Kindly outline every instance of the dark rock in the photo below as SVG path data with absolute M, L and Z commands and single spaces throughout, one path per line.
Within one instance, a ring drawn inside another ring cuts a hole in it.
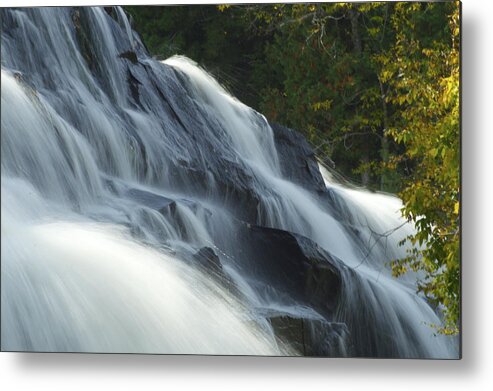
M 74 27 L 75 37 L 80 50 L 79 51 L 86 63 L 93 76 L 94 76 L 101 88 L 114 103 L 118 100 L 117 93 L 111 84 L 109 74 L 120 70 L 115 69 L 110 69 L 104 65 L 108 62 L 103 59 L 107 54 L 100 44 L 101 41 L 100 32 L 92 20 L 93 16 L 90 7 L 75 7 L 71 12 L 71 16 Z M 122 34 L 116 30 L 112 30 L 117 34 Z M 122 46 L 117 49 L 123 51 Z M 120 39 L 116 39 L 115 43 L 120 41 Z
M 206 154 L 209 160 L 206 166 L 201 162 L 183 160 L 169 163 L 168 167 L 169 171 L 169 176 L 172 180 L 174 185 L 188 194 L 197 194 L 199 197 L 205 194 L 214 194 L 215 198 L 238 219 L 254 224 L 257 222 L 258 206 L 260 203 L 260 198 L 255 189 L 256 187 L 255 180 L 249 169 L 239 164 L 220 157 L 215 154 L 211 148 Z M 204 150 L 208 150 L 207 141 L 196 143 L 204 146 Z
M 71 12 L 72 20 L 74 24 L 76 35 L 76 39 L 78 43 L 80 48 L 80 52 L 82 56 L 86 62 L 91 72 L 96 73 L 99 71 L 98 66 L 97 56 L 94 50 L 92 42 L 92 37 L 86 9 L 82 8 L 76 8 Z
M 236 163 L 223 160 L 219 162 L 223 167 L 215 176 L 216 190 L 224 203 L 234 214 L 238 218 L 255 224 L 257 221 L 258 207 L 260 203 L 260 198 L 255 190 L 255 181 L 253 177 L 246 168 L 242 167 Z
M 302 185 L 305 189 L 317 192 L 325 192 L 325 185 L 316 160 L 314 152 L 304 137 L 296 131 L 275 123 L 271 123 L 271 125 L 283 175 L 294 182 Z
M 130 50 L 119 54 L 118 58 L 123 58 L 128 60 L 132 62 L 133 64 L 137 64 L 138 63 L 138 59 L 137 54 L 133 51 Z
M 283 344 L 287 344 L 297 352 L 305 356 L 346 357 L 351 355 L 350 340 L 349 331 L 344 323 L 329 322 L 322 319 L 318 319 L 295 317 L 282 314 L 268 317 L 276 337 Z
M 13 72 L 14 77 L 16 81 L 20 83 L 24 81 L 23 80 L 22 73 L 18 72 Z
M 186 75 L 171 67 L 162 67 L 163 74 L 158 75 L 153 68 L 144 63 L 139 63 L 138 68 L 129 63 L 134 77 L 143 83 L 139 88 L 140 103 L 145 106 L 155 104 L 157 97 L 161 104 L 157 109 L 164 113 L 168 122 L 163 127 L 168 132 L 163 137 L 171 137 L 170 143 L 175 143 L 179 138 L 184 150 L 181 154 L 179 148 L 175 149 L 176 153 L 167 164 L 169 180 L 174 188 L 178 189 L 184 193 L 200 197 L 212 195 L 238 218 L 255 224 L 258 212 L 259 197 L 256 191 L 259 187 L 251 168 L 239 161 L 232 149 L 223 149 L 217 139 L 224 137 L 229 137 L 225 130 L 218 128 L 218 123 L 210 120 L 210 116 L 205 113 L 199 115 L 202 108 L 196 105 L 188 98 L 191 92 L 186 89 L 190 84 Z M 152 101 L 149 96 L 151 92 L 154 95 Z
M 277 339 L 283 344 L 285 344 L 294 349 L 295 353 L 302 355 L 305 355 L 306 348 L 304 332 L 303 318 L 297 318 L 285 315 L 276 315 L 268 318 Z
M 211 272 L 215 275 L 223 275 L 222 265 L 219 258 L 212 248 L 208 247 L 203 247 L 193 256 L 196 261 L 202 266 L 202 268 L 209 272 Z
M 130 189 L 124 194 L 129 198 L 143 205 L 156 210 L 160 212 L 161 214 L 174 213 L 176 208 L 176 202 L 173 200 L 168 198 L 151 192 L 138 189 Z
M 12 13 L 9 8 L 5 7 L 0 7 L 0 17 L 2 34 L 7 34 L 10 36 L 18 27 L 19 29 L 19 24 L 16 19 L 17 18 L 14 18 Z
M 157 211 L 167 219 L 173 226 L 181 239 L 185 241 L 189 241 L 193 235 L 190 234 L 188 226 L 177 206 L 179 204 L 191 210 L 192 212 L 197 213 L 200 209 L 202 213 L 210 216 L 212 212 L 198 203 L 189 199 L 181 198 L 171 199 L 153 192 L 139 189 L 126 189 L 123 193 L 124 196 L 142 205 Z
M 340 268 L 347 268 L 338 260 L 329 254 L 314 242 L 309 239 L 299 235 L 294 235 L 298 244 L 307 260 L 304 264 L 305 268 L 305 293 L 311 305 L 319 312 L 332 315 L 336 308 L 341 290 L 342 279 L 340 272 Z
M 129 68 L 127 71 L 127 82 L 129 86 L 130 92 L 133 99 L 138 106 L 142 108 L 142 103 L 141 105 L 140 97 L 139 88 L 142 84 L 133 74 Z
M 105 6 L 104 8 L 103 6 L 104 11 L 112 18 L 113 18 L 115 21 L 117 17 L 117 13 L 114 8 L 115 7 L 109 6 Z
M 71 17 L 73 22 L 76 29 L 80 29 L 81 26 L 80 21 L 80 14 L 79 10 L 75 9 L 74 9 L 71 14 Z
M 322 249 L 310 239 L 285 231 L 257 226 L 245 225 L 239 232 L 238 240 L 244 244 L 245 252 L 237 255 L 243 259 L 252 277 L 267 284 L 270 289 L 274 289 L 282 296 L 289 296 L 292 301 L 306 305 L 329 319 L 333 317 L 341 290 L 342 283 L 340 269 L 345 267 L 343 263 Z

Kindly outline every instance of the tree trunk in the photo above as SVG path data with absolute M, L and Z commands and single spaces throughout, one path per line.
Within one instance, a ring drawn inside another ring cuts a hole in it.
M 360 36 L 358 19 L 360 15 L 356 8 L 350 8 L 349 12 L 349 16 L 351 24 L 351 33 L 353 45 L 353 50 L 356 58 L 361 58 L 362 54 L 362 47 L 361 36 Z M 370 160 L 369 156 L 369 152 L 368 143 L 365 143 L 366 146 L 362 149 L 362 154 L 361 158 L 362 164 L 367 167 Z M 370 181 L 370 175 L 369 168 L 365 168 L 361 175 L 361 182 L 363 186 L 367 186 Z
M 381 140 L 381 158 L 384 165 L 389 162 L 389 145 L 388 138 L 386 132 L 388 129 L 388 114 L 387 105 L 385 99 L 386 95 L 385 93 L 384 86 L 379 78 L 379 83 L 381 95 L 382 108 L 383 112 L 383 124 Z M 382 171 L 380 187 L 381 191 L 386 191 L 390 190 L 388 187 L 390 183 L 389 173 L 387 168 L 385 166 Z
M 352 8 L 349 11 L 349 16 L 351 24 L 352 34 L 352 38 L 354 49 L 355 54 L 359 55 L 362 53 L 362 49 L 361 38 L 359 32 L 358 20 L 359 18 L 359 13 L 356 9 Z

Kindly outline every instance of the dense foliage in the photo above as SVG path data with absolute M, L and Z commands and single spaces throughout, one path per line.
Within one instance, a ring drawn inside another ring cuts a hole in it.
M 396 42 L 391 50 L 392 61 L 385 60 L 384 71 L 389 79 L 389 90 L 388 101 L 395 106 L 398 115 L 388 133 L 399 143 L 405 146 L 405 152 L 395 158 L 416 162 L 415 167 L 406 178 L 400 194 L 404 202 L 403 214 L 417 225 L 418 233 L 409 239 L 418 247 L 405 259 L 394 262 L 393 269 L 396 276 L 409 269 L 425 271 L 426 276 L 419 285 L 419 289 L 438 305 L 444 305 L 445 311 L 446 327 L 439 330 L 446 333 L 454 333 L 458 331 L 460 296 L 459 211 L 460 164 L 459 69 L 459 8 L 451 9 L 443 40 L 424 41 L 416 39 L 414 32 L 420 28 L 420 19 L 414 16 L 419 6 L 405 7 L 401 4 L 397 5 L 391 22 L 398 31 Z
M 134 18 L 135 26 L 154 55 L 166 57 L 173 54 L 185 54 L 202 64 L 243 101 L 264 113 L 268 118 L 300 130 L 309 139 L 319 155 L 350 179 L 371 188 L 398 192 L 404 203 L 403 215 L 417 225 L 417 235 L 407 238 L 417 247 L 406 259 L 396 260 L 392 263 L 393 274 L 400 275 L 410 269 L 425 272 L 418 289 L 444 311 L 445 325 L 440 332 L 453 333 L 458 331 L 460 294 L 459 219 L 459 6 L 457 2 L 399 3 L 372 3 L 262 4 L 238 6 L 126 7 Z

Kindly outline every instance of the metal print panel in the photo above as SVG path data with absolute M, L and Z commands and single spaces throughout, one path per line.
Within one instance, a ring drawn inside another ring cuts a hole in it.
M 451 359 L 460 357 L 459 49 L 461 4 L 457 3 L 371 3 L 261 4 L 206 6 L 1 8 L 1 349 L 8 351 L 354 357 Z

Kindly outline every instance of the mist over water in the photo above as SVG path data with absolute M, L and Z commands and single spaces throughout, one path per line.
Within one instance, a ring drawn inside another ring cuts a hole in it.
M 323 354 L 339 356 L 455 358 L 458 352 L 456 339 L 435 335 L 429 324 L 440 324 L 439 316 L 415 291 L 415 275 L 394 280 L 387 265 L 390 260 L 404 256 L 407 250 L 397 244 L 414 229 L 399 216 L 400 202 L 396 197 L 347 188 L 332 179 L 330 173 L 320 166 L 320 189 L 314 190 L 285 173 L 290 163 L 271 124 L 261 115 L 229 95 L 212 77 L 186 57 L 174 57 L 162 62 L 150 58 L 121 8 L 39 8 L 2 10 L 1 134 L 2 348 L 6 350 L 226 354 L 286 355 L 304 354 L 290 336 L 280 335 L 275 319 L 303 320 L 303 340 L 317 341 Z M 304 251 L 326 260 L 341 283 L 336 294 L 317 304 L 320 297 L 305 299 L 310 286 L 298 295 L 285 288 L 298 276 L 283 274 L 281 247 L 278 267 L 259 243 L 270 234 L 274 238 L 292 238 Z

